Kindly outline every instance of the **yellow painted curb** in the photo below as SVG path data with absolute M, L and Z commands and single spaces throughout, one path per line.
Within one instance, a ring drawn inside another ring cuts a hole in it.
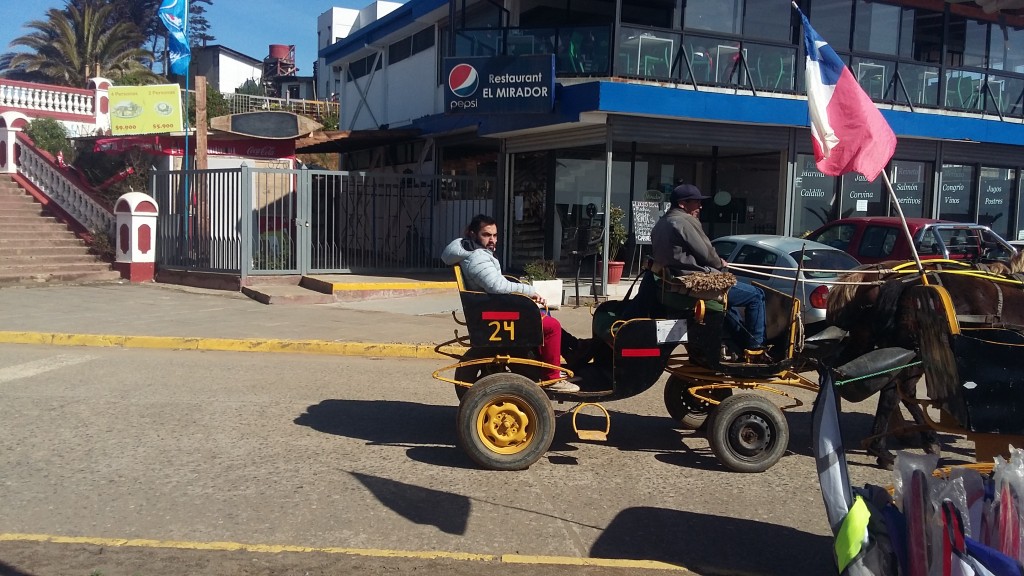
M 387 290 L 396 290 L 457 289 L 457 282 L 336 282 L 331 284 L 333 292 L 354 291 Z
M 458 346 L 443 346 L 439 348 L 431 344 L 376 343 L 356 342 L 337 342 L 318 340 L 244 339 L 186 337 L 132 336 L 93 334 L 73 334 L 0 331 L 0 343 L 38 344 L 65 346 L 116 347 L 129 348 L 252 352 L 323 354 L 344 356 L 435 359 L 451 358 L 448 354 L 460 355 L 466 350 Z
M 444 559 L 462 561 L 500 562 L 509 564 L 542 565 L 588 566 L 616 568 L 651 569 L 673 571 L 696 576 L 693 572 L 683 567 L 655 561 L 620 559 L 563 557 L 555 556 L 534 556 L 511 554 L 499 555 L 433 551 L 419 551 L 330 547 L 311 547 L 287 545 L 250 544 L 231 542 L 205 542 L 140 539 L 77 537 L 37 534 L 0 533 L 0 542 L 42 542 L 113 547 L 155 548 L 206 551 L 241 551 L 261 553 L 280 553 L 284 552 L 342 554 L 355 556 L 422 559 Z

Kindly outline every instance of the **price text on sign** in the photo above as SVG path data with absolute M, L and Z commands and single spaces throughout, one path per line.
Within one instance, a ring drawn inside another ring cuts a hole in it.
M 658 202 L 650 201 L 632 201 L 634 239 L 637 244 L 647 245 L 651 244 L 651 231 L 657 221 L 660 217 L 660 206 Z
M 181 88 L 175 84 L 145 86 L 114 86 L 109 89 L 111 131 L 112 135 L 130 135 L 178 132 L 183 130 L 181 98 Z

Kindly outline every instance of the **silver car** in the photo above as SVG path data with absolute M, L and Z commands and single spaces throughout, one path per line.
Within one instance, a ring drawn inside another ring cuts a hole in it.
M 729 263 L 770 266 L 775 269 L 756 268 L 752 270 L 786 277 L 780 278 L 766 276 L 733 268 L 728 269 L 742 282 L 756 282 L 787 294 L 793 294 L 795 270 L 802 251 L 803 262 L 797 294 L 800 298 L 804 324 L 812 334 L 824 326 L 826 301 L 831 285 L 824 282 L 836 279 L 841 273 L 815 270 L 850 270 L 860 265 L 858 261 L 845 252 L 821 243 L 785 236 L 752 234 L 727 236 L 715 239 L 712 243 L 719 256 Z

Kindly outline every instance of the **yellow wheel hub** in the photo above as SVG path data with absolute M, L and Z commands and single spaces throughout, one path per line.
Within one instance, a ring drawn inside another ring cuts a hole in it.
M 500 397 L 494 399 L 480 410 L 477 417 L 477 432 L 483 444 L 491 451 L 501 454 L 514 454 L 526 448 L 534 438 L 533 426 L 537 419 L 535 412 L 524 400 L 512 397 Z

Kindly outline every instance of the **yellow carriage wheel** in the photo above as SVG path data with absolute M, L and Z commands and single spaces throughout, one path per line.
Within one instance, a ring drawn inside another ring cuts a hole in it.
M 499 396 L 490 401 L 484 408 L 478 411 L 476 430 L 481 442 L 489 449 L 499 454 L 514 454 L 525 449 L 534 438 L 534 424 L 538 418 L 532 407 L 521 398 L 513 396 Z
M 537 383 L 522 375 L 511 373 L 495 373 L 482 378 L 466 391 L 460 403 L 457 424 L 459 445 L 473 461 L 484 468 L 494 470 L 519 470 L 526 469 L 544 455 L 552 443 L 555 429 L 555 417 L 551 402 Z

